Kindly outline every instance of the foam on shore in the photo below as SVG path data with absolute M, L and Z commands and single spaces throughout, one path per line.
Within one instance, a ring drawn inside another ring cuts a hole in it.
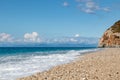
M 97 49 L 89 49 L 85 50 L 72 50 L 64 52 L 58 51 L 57 54 L 40 55 L 39 56 L 39 52 L 37 52 L 36 56 L 34 52 L 34 54 L 27 55 L 23 55 L 22 53 L 22 55 L 6 56 L 0 57 L 0 79 L 3 80 L 16 80 L 14 79 L 18 78 L 31 75 L 37 72 L 40 72 L 48 70 L 53 67 L 58 65 L 68 63 L 72 61 L 77 58 L 77 56 L 87 52 L 99 50 Z
M 30 76 L 23 78 L 17 80 L 120 80 L 120 49 L 118 48 L 115 49 L 111 48 L 110 49 L 106 49 L 101 51 L 95 52 L 93 52 L 89 54 L 83 55 L 84 56 L 80 57 L 80 61 L 78 58 L 78 60 L 67 64 L 62 64 L 64 65 L 57 66 L 47 71 L 41 73 L 37 73 L 31 76 Z

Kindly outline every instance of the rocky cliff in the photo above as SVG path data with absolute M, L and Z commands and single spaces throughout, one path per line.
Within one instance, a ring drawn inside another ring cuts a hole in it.
M 120 20 L 118 21 L 112 26 L 105 31 L 103 35 L 100 39 L 98 47 L 120 47 Z

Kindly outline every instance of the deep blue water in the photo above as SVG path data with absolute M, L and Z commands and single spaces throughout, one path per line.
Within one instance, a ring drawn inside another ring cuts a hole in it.
M 55 66 L 58 65 L 70 62 L 71 61 L 72 61 L 78 57 L 76 56 L 83 54 L 87 52 L 94 51 L 98 50 L 98 48 L 90 47 L 0 47 L 0 80 L 15 80 L 17 78 L 27 76 L 33 74 L 37 72 L 40 72 L 50 69 L 50 68 Z
M 20 54 L 24 54 L 22 55 L 27 54 L 28 54 L 36 52 L 44 52 L 41 54 L 44 55 L 43 53 L 53 51 L 53 52 L 56 51 L 62 51 L 75 50 L 80 50 L 91 49 L 95 49 L 95 47 L 0 47 L 0 56 L 3 55 L 14 55 L 18 54 L 16 55 Z M 50 53 L 48 54 L 52 54 L 54 53 Z

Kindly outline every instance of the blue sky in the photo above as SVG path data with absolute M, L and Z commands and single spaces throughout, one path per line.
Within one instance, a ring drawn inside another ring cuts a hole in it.
M 35 41 L 46 38 L 46 39 L 50 38 L 63 37 L 74 37 L 77 35 L 84 37 L 101 37 L 104 31 L 109 27 L 115 22 L 120 19 L 120 1 L 118 0 L 0 0 L 0 40 L 1 42 L 6 40 L 7 41 L 12 41 L 13 39 L 16 41 L 20 41 L 24 39 L 25 41 L 29 40 L 33 42 L 35 37 Z M 24 36 L 28 35 L 27 36 L 27 37 Z

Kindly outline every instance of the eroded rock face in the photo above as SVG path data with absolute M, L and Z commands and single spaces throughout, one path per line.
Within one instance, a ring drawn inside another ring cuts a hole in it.
M 120 20 L 118 21 L 112 26 L 108 29 L 106 30 L 99 42 L 98 48 L 99 47 L 120 47 Z

